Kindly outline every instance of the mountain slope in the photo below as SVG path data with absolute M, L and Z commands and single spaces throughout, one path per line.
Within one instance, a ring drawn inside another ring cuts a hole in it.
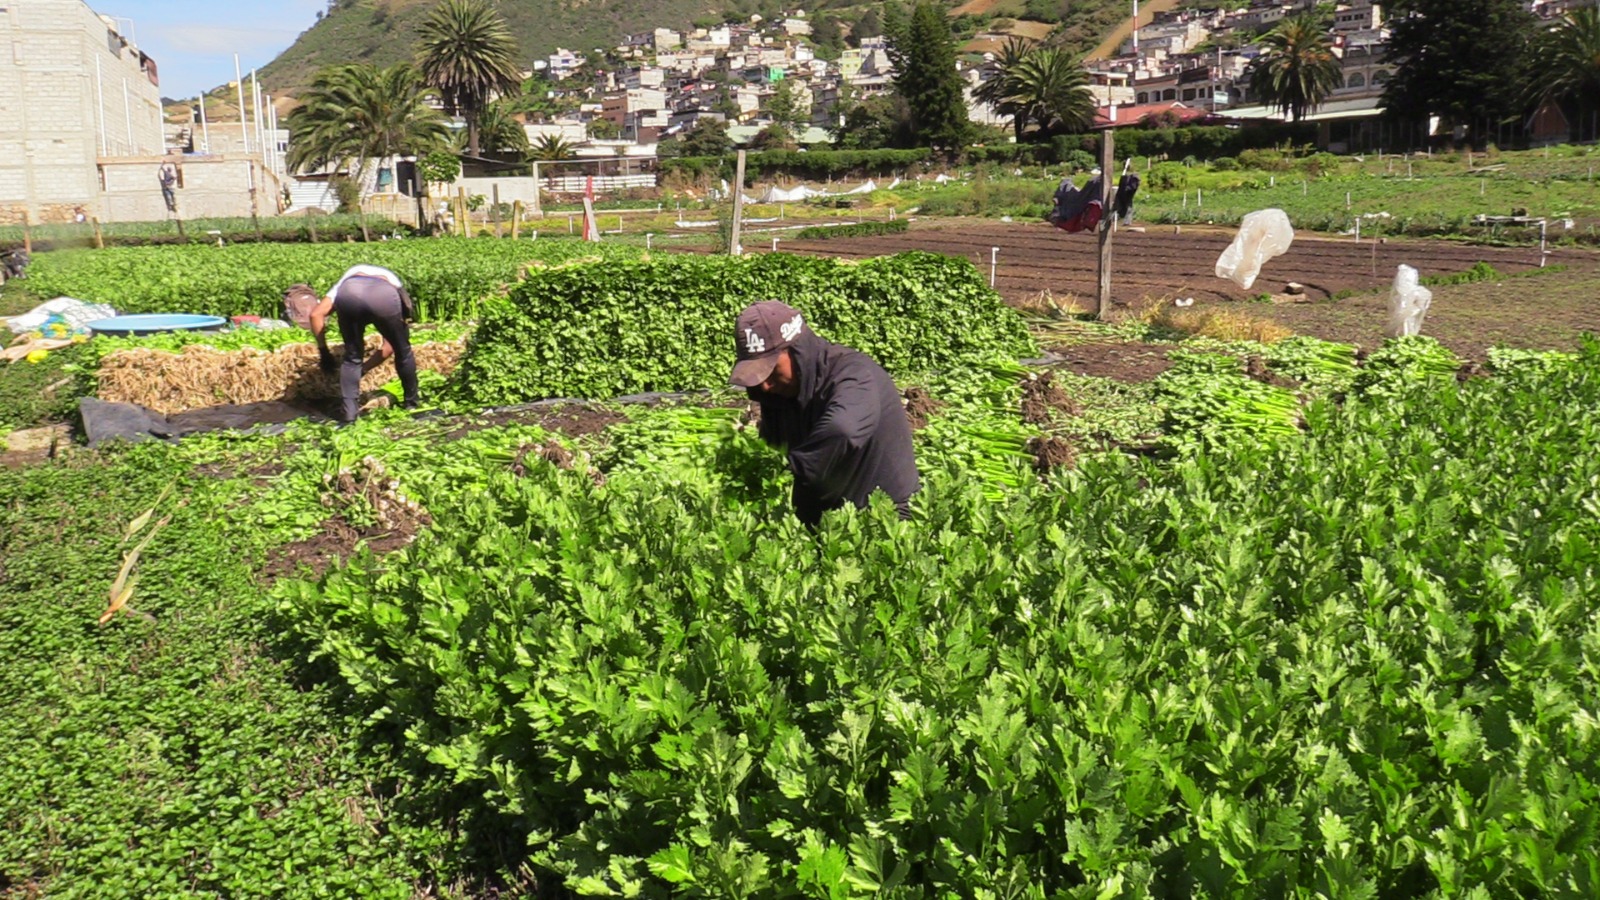
M 524 69 L 561 47 L 578 52 L 614 47 L 624 34 L 658 27 L 687 28 L 694 19 L 723 11 L 730 4 L 716 0 L 503 0 L 498 4 L 517 42 Z M 413 59 L 417 28 L 438 0 L 338 0 L 337 5 L 261 71 L 264 83 L 275 93 L 304 86 L 320 66 L 363 61 L 383 65 Z M 823 5 L 815 2 L 794 4 L 798 7 Z
M 561 47 L 580 53 L 616 46 L 624 34 L 660 27 L 685 30 L 698 20 L 744 19 L 755 13 L 768 20 L 801 9 L 812 15 L 825 10 L 848 22 L 883 4 L 848 0 L 554 0 L 499 0 L 498 5 L 516 39 L 523 69 Z M 331 9 L 314 25 L 302 33 L 293 45 L 260 71 L 264 89 L 277 96 L 293 92 L 309 83 L 318 68 L 333 64 L 360 62 L 388 65 L 413 58 L 417 28 L 439 0 L 331 0 Z M 949 7 L 962 40 L 997 19 L 1031 19 L 1053 29 L 1056 42 L 1073 52 L 1087 52 L 1126 17 L 1123 0 L 943 0 Z

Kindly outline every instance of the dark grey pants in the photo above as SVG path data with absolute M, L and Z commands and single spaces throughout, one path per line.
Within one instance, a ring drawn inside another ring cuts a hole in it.
M 345 280 L 334 299 L 334 308 L 344 346 L 344 354 L 340 376 L 343 421 L 354 421 L 359 411 L 359 395 L 364 353 L 364 336 L 367 325 L 372 324 L 393 349 L 395 367 L 402 384 L 406 406 L 414 406 L 419 401 L 415 358 L 409 342 L 409 330 L 403 316 L 400 292 L 383 278 L 357 276 Z

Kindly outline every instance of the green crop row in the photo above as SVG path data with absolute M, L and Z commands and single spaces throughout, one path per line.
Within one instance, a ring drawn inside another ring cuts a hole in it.
M 109 304 L 122 313 L 194 313 L 229 317 L 239 315 L 282 316 L 282 291 L 292 283 L 303 282 L 327 291 L 348 267 L 362 262 L 391 268 L 405 281 L 423 320 L 442 321 L 470 319 L 485 298 L 505 287 L 529 264 L 559 264 L 585 258 L 612 259 L 638 256 L 639 250 L 624 246 L 549 238 L 532 241 L 442 238 L 423 240 L 415 239 L 364 244 L 185 246 L 64 251 L 38 255 L 28 273 L 31 291 L 42 296 L 65 296 Z
M 793 236 L 798 240 L 823 240 L 832 238 L 865 237 L 905 232 L 909 226 L 908 218 L 886 221 L 869 221 L 836 226 L 815 226 L 802 229 Z
M 929 253 L 909 253 L 857 263 L 777 253 L 750 257 L 666 257 L 533 272 L 504 298 L 487 305 L 458 375 L 466 398 L 479 405 L 507 404 L 560 396 L 602 398 L 632 393 L 706 388 L 724 384 L 733 359 L 733 321 L 743 307 L 758 300 L 779 299 L 799 309 L 819 334 L 870 354 L 894 374 L 939 370 L 965 360 L 1032 353 L 1033 344 L 1020 317 L 1007 309 L 970 262 Z
M 1589 450 L 1600 441 L 1600 344 L 1590 339 L 1577 358 L 1504 359 L 1511 373 L 1496 379 L 1417 378 L 1367 400 L 1310 406 L 1303 440 L 1202 446 L 1171 464 L 1106 455 L 1050 483 L 1023 483 L 996 499 L 950 453 L 928 452 L 914 519 L 901 522 L 888 504 L 834 514 L 811 536 L 786 511 L 776 454 L 716 415 L 698 416 L 683 460 L 612 469 L 605 482 L 530 456 L 521 474 L 468 458 L 415 468 L 435 526 L 383 566 L 364 555 L 320 580 L 285 586 L 282 609 L 382 733 L 402 736 L 406 752 L 518 822 L 534 866 L 581 894 L 716 896 L 1593 896 L 1600 888 L 1600 735 L 1589 706 L 1600 687 L 1600 460 Z M 1395 344 L 1392 371 L 1445 374 L 1427 343 Z M 1311 368 L 1345 372 L 1344 358 L 1301 347 L 1290 357 Z M 395 452 L 351 444 L 335 456 Z

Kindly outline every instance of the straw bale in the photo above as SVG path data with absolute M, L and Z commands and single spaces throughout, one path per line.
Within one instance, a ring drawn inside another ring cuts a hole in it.
M 339 375 L 321 372 L 315 343 L 297 343 L 271 351 L 256 348 L 222 351 L 202 345 L 191 345 L 176 353 L 137 348 L 118 351 L 103 357 L 98 373 L 98 396 L 107 401 L 137 403 L 167 415 L 222 404 L 240 404 L 273 400 L 321 400 L 339 397 Z M 465 340 L 413 344 L 418 370 L 429 370 L 448 376 L 461 361 Z M 391 358 L 365 374 L 360 386 L 363 392 L 377 389 L 397 377 Z M 370 334 L 365 348 L 369 355 L 378 349 L 382 338 Z M 342 344 L 331 347 L 335 358 L 342 358 Z

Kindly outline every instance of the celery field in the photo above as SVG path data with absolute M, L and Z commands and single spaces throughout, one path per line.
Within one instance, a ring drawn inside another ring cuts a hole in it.
M 440 241 L 385 248 L 431 320 L 470 336 L 460 368 L 426 385 L 427 415 L 376 408 L 348 427 L 300 421 L 275 434 L 223 433 L 65 452 L 0 474 L 0 854 L 0 896 L 925 898 L 1594 897 L 1600 878 L 1600 340 L 1541 351 L 1489 349 L 1480 366 L 1421 336 L 1361 349 L 1302 335 L 1261 343 L 1173 335 L 1139 323 L 1074 329 L 1162 349 L 1171 368 L 1137 385 L 1077 375 L 1037 362 L 1046 327 L 1005 306 L 970 261 L 919 252 L 855 263 L 778 254 L 742 259 L 640 254 L 541 238 L 538 242 Z M 905 522 L 888 502 L 829 513 L 814 534 L 795 521 L 783 455 L 759 441 L 744 397 L 725 388 L 733 316 L 750 296 L 795 296 L 825 336 L 871 350 L 905 390 L 923 485 Z M 62 285 L 114 281 L 155 308 L 174 284 L 201 291 L 223 275 L 167 247 L 57 256 L 38 273 Z M 291 273 L 344 266 L 344 248 L 229 248 L 250 288 L 209 293 L 218 314 L 272 308 L 269 287 Z M 75 389 L 92 395 L 98 364 L 130 343 L 96 338 L 71 355 Z M 217 348 L 265 354 L 293 337 L 234 332 Z M 139 353 L 182 353 L 188 337 L 147 342 Z

